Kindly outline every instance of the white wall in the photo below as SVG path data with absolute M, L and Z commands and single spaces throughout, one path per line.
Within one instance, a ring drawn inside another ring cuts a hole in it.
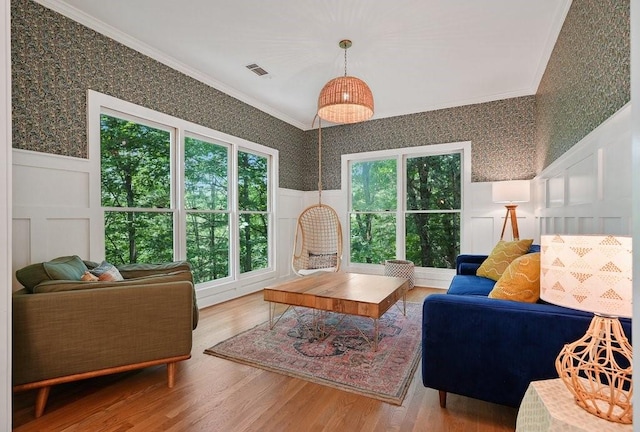
M 518 205 L 517 211 L 520 238 L 533 238 L 537 243 L 541 233 L 584 233 L 631 234 L 631 136 L 630 105 L 627 105 L 572 148 L 532 181 L 532 201 Z M 30 263 L 47 260 L 62 255 L 74 254 L 96 261 L 102 260 L 102 247 L 90 233 L 100 232 L 102 227 L 94 226 L 101 218 L 95 216 L 100 211 L 92 201 L 89 184 L 92 166 L 87 160 L 20 150 L 13 150 L 13 251 L 12 272 Z M 198 289 L 198 300 L 201 308 L 256 291 L 284 279 L 293 277 L 290 264 L 297 217 L 304 208 L 319 201 L 317 191 L 303 192 L 279 188 L 276 199 L 276 240 L 275 274 L 257 276 L 206 289 Z M 470 195 L 469 208 L 465 209 L 461 253 L 488 254 L 499 239 L 506 211 L 503 205 L 491 201 L 491 183 L 472 183 L 466 193 Z M 450 269 L 416 269 L 416 285 L 447 288 L 454 273 Z M 344 190 L 329 190 L 322 193 L 323 202 L 335 208 L 342 222 L 344 239 L 349 238 L 346 231 L 347 201 Z M 344 270 L 380 274 L 384 272 L 383 265 L 362 267 L 355 265 Z M 510 236 L 511 229 L 508 223 L 506 237 Z M 18 290 L 19 284 L 14 280 L 13 288 Z
M 0 430 L 10 430 L 12 422 L 11 363 L 11 292 L 8 288 L 10 284 L 11 254 L 11 175 L 12 171 L 11 138 L 11 108 L 10 35 L 10 0 L 1 0 L 0 5 L 0 53 L 0 293 Z
M 536 236 L 544 234 L 598 234 L 631 235 L 632 221 L 631 105 L 628 104 L 600 125 L 535 178 L 533 184 L 536 223 Z
M 13 290 L 20 289 L 20 285 L 15 279 L 15 270 L 35 262 L 39 262 L 66 255 L 77 255 L 85 259 L 100 260 L 101 253 L 90 234 L 96 219 L 91 217 L 89 185 L 90 160 L 19 150 L 13 150 L 13 223 L 12 227 L 13 245 Z
M 632 179 L 633 189 L 632 194 L 633 236 L 633 243 L 636 245 L 640 244 L 640 0 L 631 0 L 631 88 L 632 112 L 631 116 L 632 132 Z M 633 265 L 633 294 L 636 299 L 640 293 L 640 254 L 635 247 Z M 633 314 L 635 318 L 632 323 L 632 332 L 636 335 L 640 334 L 640 302 L 636 301 L 633 307 Z M 633 397 L 634 411 L 634 418 L 638 419 L 640 415 L 640 394 L 636 391 Z M 640 345 L 635 344 L 633 368 L 640 371 L 640 358 L 637 347 Z

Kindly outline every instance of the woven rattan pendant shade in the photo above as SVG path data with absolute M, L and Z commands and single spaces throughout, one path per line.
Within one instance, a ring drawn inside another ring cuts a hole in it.
M 352 76 L 345 76 L 331 79 L 323 88 L 320 93 L 318 100 L 318 116 L 324 120 L 334 123 L 355 123 L 367 120 L 371 118 L 374 112 L 374 104 L 372 92 L 366 83 L 360 79 Z
M 365 121 L 371 118 L 374 112 L 374 102 L 372 93 L 368 85 L 361 79 L 347 75 L 347 49 L 352 46 L 352 42 L 346 39 L 339 42 L 340 48 L 344 49 L 345 62 L 344 67 L 344 76 L 335 78 L 326 83 L 319 94 L 317 115 L 322 119 L 336 124 L 355 123 Z

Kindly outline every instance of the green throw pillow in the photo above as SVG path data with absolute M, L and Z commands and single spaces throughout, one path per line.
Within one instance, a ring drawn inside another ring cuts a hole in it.
M 76 255 L 72 256 L 62 257 L 43 263 L 43 267 L 50 280 L 81 280 L 84 272 L 88 270 L 81 258 Z

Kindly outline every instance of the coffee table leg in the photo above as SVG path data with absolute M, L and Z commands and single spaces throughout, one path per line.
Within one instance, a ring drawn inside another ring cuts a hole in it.
M 268 304 L 269 306 L 269 326 L 270 330 L 273 329 L 273 318 L 274 310 L 275 306 L 273 302 L 269 302 Z
M 406 290 L 404 290 L 403 295 L 403 315 L 406 316 Z
M 379 321 L 378 319 L 374 319 L 374 351 L 377 351 L 378 346 L 379 330 Z
M 272 330 L 279 321 L 292 306 L 288 305 L 284 312 L 277 317 L 277 320 L 276 317 L 275 310 L 278 303 L 273 302 L 269 302 L 269 329 Z

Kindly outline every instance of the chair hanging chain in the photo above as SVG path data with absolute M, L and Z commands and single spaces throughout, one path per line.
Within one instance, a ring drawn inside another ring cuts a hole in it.
M 322 203 L 322 135 L 321 122 L 321 118 L 318 117 L 319 121 L 318 136 L 318 202 L 320 206 Z

